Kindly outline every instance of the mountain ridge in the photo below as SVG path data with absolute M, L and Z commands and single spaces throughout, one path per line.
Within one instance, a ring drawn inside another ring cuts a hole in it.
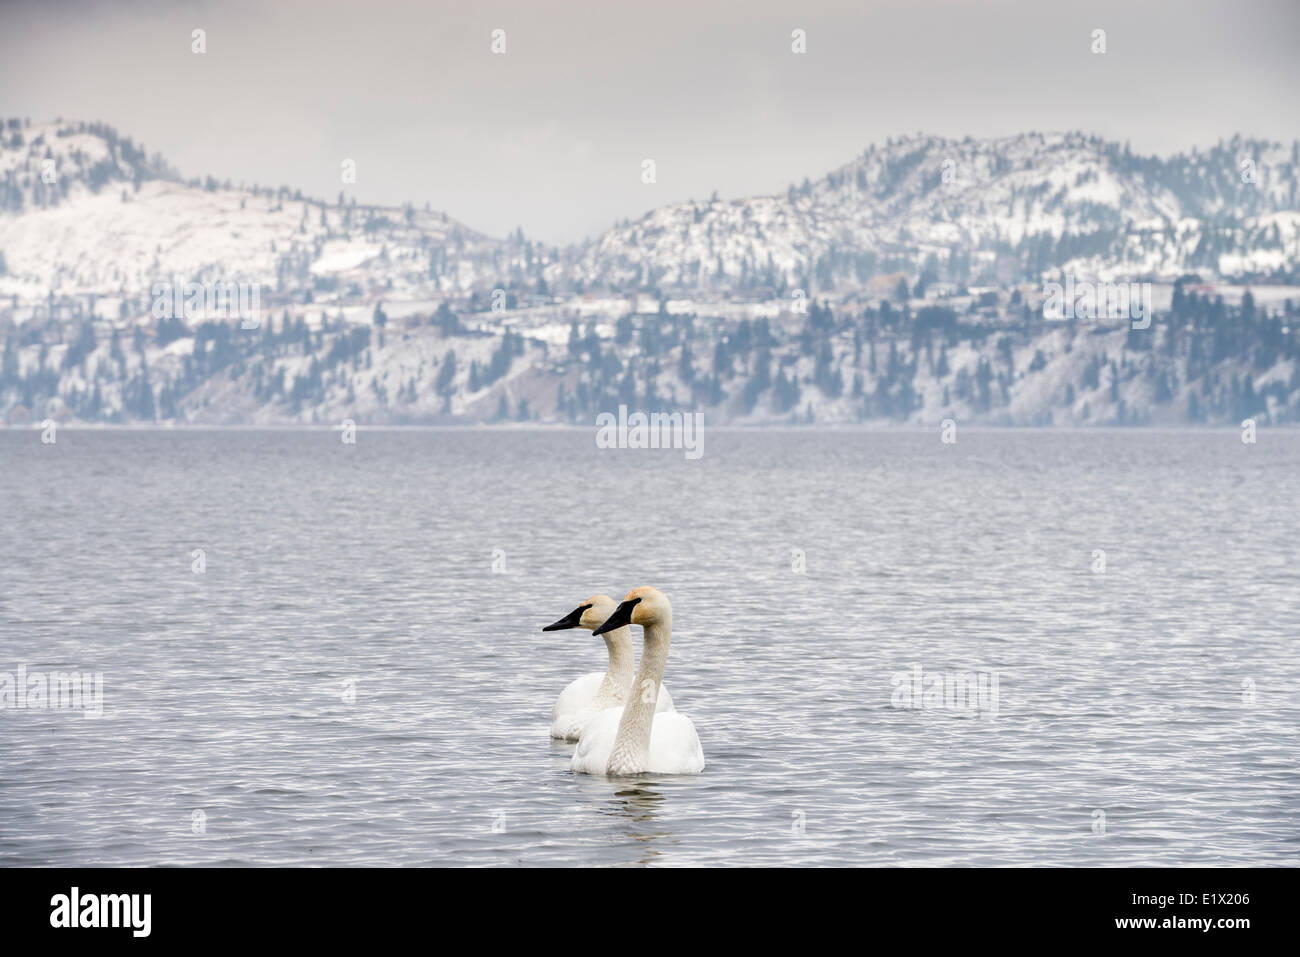
M 25 125 L 8 120 L 0 151 L 0 421 L 167 422 L 209 424 L 583 422 L 614 408 L 706 410 L 713 423 L 979 422 L 1006 425 L 1224 423 L 1250 414 L 1270 423 L 1300 421 L 1297 175 L 1300 147 L 1234 138 L 1206 151 L 1153 159 L 1085 134 L 1020 134 L 994 141 L 917 136 L 891 140 L 824 175 L 764 197 L 667 204 L 579 246 L 555 247 L 515 234 L 493 239 L 434 211 L 312 199 L 296 191 L 182 178 L 163 161 L 102 124 Z M 1043 301 L 1048 285 L 1060 279 L 1139 284 L 1158 312 L 1153 325 L 1069 310 L 1069 322 Z M 256 287 L 261 312 L 253 318 L 172 309 L 182 285 L 202 290 L 242 283 Z
M 235 187 L 209 177 L 183 180 L 157 152 L 151 156 L 106 124 L 62 123 L 23 128 L 5 121 L 0 155 L 0 213 L 54 216 L 59 206 L 116 184 L 123 205 L 137 198 L 165 213 L 171 197 L 179 213 L 212 225 L 185 246 L 211 245 L 209 257 L 150 255 L 128 235 L 113 253 L 131 265 L 114 276 L 58 271 L 59 254 L 34 242 L 33 232 L 0 227 L 9 276 L 0 276 L 0 295 L 39 296 L 41 286 L 104 294 L 120 283 L 143 283 L 153 270 L 202 278 L 214 273 L 285 287 L 312 288 L 315 276 L 347 273 L 346 265 L 372 261 L 391 242 L 393 255 L 420 262 L 423 281 L 373 263 L 386 292 L 414 298 L 504 289 L 581 294 L 592 288 L 783 294 L 797 287 L 809 295 L 867 286 L 875 274 L 899 272 L 956 282 L 1037 281 L 1053 269 L 1091 278 L 1174 278 L 1183 274 L 1292 281 L 1300 252 L 1300 141 L 1284 144 L 1235 136 L 1203 152 L 1195 149 L 1164 158 L 1134 154 L 1115 142 L 1077 132 L 954 139 L 922 135 L 890 139 L 818 178 L 767 195 L 664 204 L 581 243 L 562 246 L 527 240 L 520 232 L 496 239 L 432 210 L 310 198 L 288 187 Z M 234 251 L 254 238 L 266 244 L 255 260 Z M 6 247 L 34 245 L 33 262 Z M 41 182 L 44 160 L 52 160 L 53 183 Z M 72 231 L 52 223 L 61 249 Z M 196 189 L 213 199 L 210 210 L 192 199 Z M 82 222 L 77 228 L 92 234 L 106 225 Z M 15 287 L 14 274 L 30 276 L 28 287 Z M 344 243 L 356 231 L 371 243 Z M 91 209 L 102 220 L 121 210 Z M 223 243 L 222 228 L 240 241 Z

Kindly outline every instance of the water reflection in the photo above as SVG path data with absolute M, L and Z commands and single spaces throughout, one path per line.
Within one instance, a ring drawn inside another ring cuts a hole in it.
M 637 850 L 636 863 L 645 866 L 661 858 L 666 850 L 659 845 L 665 842 L 672 843 L 671 831 L 657 819 L 664 808 L 665 796 L 656 780 L 649 777 L 639 777 L 635 779 L 618 779 L 618 786 L 609 805 L 611 811 L 623 821 L 623 832 Z

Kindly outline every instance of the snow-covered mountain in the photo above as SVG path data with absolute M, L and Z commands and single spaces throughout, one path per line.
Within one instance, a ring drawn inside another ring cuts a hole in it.
M 561 249 L 523 237 L 489 238 L 432 210 L 314 199 L 292 189 L 186 179 L 107 126 L 59 122 L 36 127 L 8 119 L 0 132 L 0 421 L 255 423 L 587 422 L 615 408 L 704 410 L 710 423 L 976 422 L 1060 425 L 1300 420 L 1299 148 L 1240 139 L 1167 159 L 1134 156 L 1122 146 L 1078 134 L 959 141 L 920 136 L 889 142 L 824 177 L 770 196 L 667 205 L 579 247 Z M 1043 303 L 1044 279 L 1149 281 L 1155 321 L 1136 330 L 1126 318 L 1056 322 Z M 155 283 L 212 288 L 226 282 L 258 287 L 261 311 L 250 324 L 229 315 L 159 311 Z
M 344 197 L 316 200 L 291 189 L 182 179 L 164 163 L 104 125 L 60 122 L 28 127 L 9 119 L 0 135 L 0 295 L 33 301 L 65 295 L 139 297 L 157 280 L 260 282 L 272 295 L 325 302 L 433 301 L 502 289 L 514 294 L 574 294 L 599 289 L 778 296 L 800 287 L 810 297 L 866 286 L 877 276 L 901 273 L 914 280 L 990 285 L 1068 272 L 1083 278 L 1172 280 L 1181 275 L 1300 281 L 1300 142 L 1289 146 L 1240 138 L 1166 159 L 1136 156 L 1117 144 L 1081 134 L 1028 134 L 998 139 L 902 138 L 874 148 L 828 175 L 769 196 L 665 205 L 576 249 L 560 250 L 518 235 L 494 240 L 427 208 L 362 206 Z
M 184 181 L 158 157 L 152 157 L 107 126 L 59 122 L 26 128 L 11 120 L 4 125 L 0 165 L 0 295 L 29 300 L 95 295 L 135 303 L 160 281 L 260 283 L 273 299 L 349 301 L 440 299 L 541 271 L 549 251 L 520 237 L 494 240 L 427 208 L 361 206 L 341 195 L 333 202 L 311 199 L 287 187 L 236 186 L 211 179 Z
M 585 283 L 695 289 L 803 289 L 810 294 L 866 283 L 875 274 L 896 272 L 966 283 L 1031 280 L 1058 269 L 1088 278 L 1172 278 L 1190 272 L 1227 277 L 1293 276 L 1300 253 L 1300 142 L 1289 146 L 1235 138 L 1212 149 L 1163 159 L 1135 156 L 1122 146 L 1079 134 L 1028 134 L 998 139 L 902 138 L 876 148 L 822 178 L 770 196 L 673 204 L 609 231 L 586 250 L 575 270 Z

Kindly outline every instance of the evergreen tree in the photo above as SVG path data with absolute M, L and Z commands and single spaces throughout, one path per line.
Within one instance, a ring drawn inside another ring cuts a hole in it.
M 442 362 L 436 382 L 436 392 L 449 398 L 452 391 L 453 382 L 456 371 L 456 356 L 454 350 L 448 350 Z

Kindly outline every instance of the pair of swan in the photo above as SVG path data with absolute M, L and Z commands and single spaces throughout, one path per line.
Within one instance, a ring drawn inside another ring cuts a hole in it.
M 634 679 L 634 653 L 629 625 L 622 625 L 602 633 L 608 655 L 607 671 L 585 674 L 574 680 L 562 691 L 552 712 L 551 738 L 574 742 L 578 741 L 582 729 L 590 719 L 602 711 L 623 706 Z M 612 617 L 619 604 L 608 596 L 601 594 L 586 599 L 569 615 L 541 629 L 546 632 L 577 628 L 593 632 Z M 666 687 L 660 684 L 656 712 L 675 711 L 672 699 Z
M 568 684 L 557 701 L 552 716 L 551 737 L 578 741 L 570 766 L 574 773 L 621 775 L 642 773 L 695 774 L 702 772 L 705 758 L 692 721 L 676 711 L 662 680 L 671 638 L 672 614 L 668 598 L 652 586 L 631 590 L 619 605 L 606 595 L 593 596 L 564 618 L 542 629 L 547 632 L 579 627 L 605 639 L 609 660 L 607 672 L 586 674 Z M 639 669 L 633 675 L 630 624 L 643 627 L 643 650 Z

